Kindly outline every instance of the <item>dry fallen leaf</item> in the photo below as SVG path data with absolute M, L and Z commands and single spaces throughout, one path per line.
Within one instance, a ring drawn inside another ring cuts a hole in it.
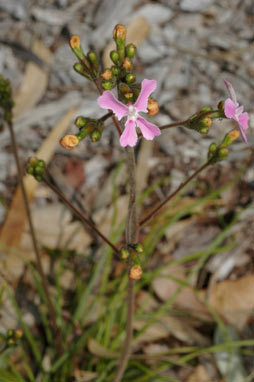
M 0 242 L 3 247 L 5 247 L 4 254 L 10 253 L 12 248 L 19 248 L 20 241 L 23 233 L 26 222 L 26 212 L 24 206 L 23 199 L 20 186 L 18 186 L 13 198 L 0 234 Z M 60 138 L 68 128 L 74 117 L 76 110 L 72 109 L 67 112 L 53 128 L 36 154 L 36 156 L 48 163 L 52 157 L 58 144 Z M 31 175 L 25 175 L 23 179 L 29 202 L 32 202 L 38 183 Z M 9 273 L 9 276 L 13 275 L 14 268 L 22 270 L 22 267 L 16 266 L 17 258 L 10 255 L 5 258 L 5 271 Z M 24 252 L 24 258 L 26 261 L 26 253 Z
M 198 298 L 195 294 L 192 288 L 188 287 L 184 287 L 181 292 L 178 293 L 174 301 L 174 305 L 181 309 L 189 312 L 193 312 L 197 315 L 205 316 L 206 319 L 209 319 L 210 315 L 204 304 L 201 303 Z M 179 288 L 180 284 L 172 279 L 160 277 L 158 276 L 153 280 L 152 285 L 154 290 L 157 295 L 162 301 L 166 301 L 173 297 Z M 172 276 L 173 278 L 185 281 L 186 277 L 185 275 L 185 271 L 182 265 L 178 264 L 167 268 L 162 272 L 165 276 Z
M 194 371 L 189 377 L 187 381 L 188 382 L 211 382 L 211 380 L 204 366 L 202 365 L 200 365 L 196 367 Z
M 21 87 L 17 93 L 14 97 L 15 102 L 14 113 L 14 121 L 19 119 L 23 116 L 36 105 L 43 96 L 47 88 L 49 76 L 49 70 L 47 67 L 43 67 L 39 66 L 33 62 L 29 62 L 26 66 L 24 77 Z M 52 64 L 53 60 L 53 57 L 49 49 L 48 49 L 41 43 L 43 42 L 36 40 L 32 49 L 35 54 L 46 63 Z
M 211 306 L 227 320 L 227 322 L 239 330 L 242 330 L 249 318 L 254 316 L 254 275 L 247 275 L 249 276 L 242 277 L 236 280 L 227 280 L 220 282 L 216 284 L 212 287 L 209 302 Z

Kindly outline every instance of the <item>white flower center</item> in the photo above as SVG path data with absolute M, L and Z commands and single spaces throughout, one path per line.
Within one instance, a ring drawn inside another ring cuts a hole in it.
M 138 112 L 136 108 L 132 105 L 131 105 L 127 108 L 129 109 L 128 112 L 128 118 L 134 121 L 136 121 L 136 120 L 138 116 Z

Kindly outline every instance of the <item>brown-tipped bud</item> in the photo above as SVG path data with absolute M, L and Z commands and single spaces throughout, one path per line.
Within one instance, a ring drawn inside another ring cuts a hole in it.
M 73 149 L 74 148 L 78 145 L 79 141 L 79 139 L 74 135 L 69 134 L 65 136 L 60 140 L 60 142 L 61 146 L 66 149 L 69 150 Z
M 126 260 L 129 256 L 130 254 L 128 250 L 124 248 L 122 248 L 120 252 L 120 256 L 122 260 Z
M 39 162 L 38 158 L 34 157 L 30 157 L 28 160 L 29 165 L 34 167 L 37 166 L 38 162 Z
M 125 41 L 126 35 L 126 30 L 125 26 L 121 24 L 117 24 L 114 29 L 113 32 L 113 37 L 115 40 L 124 39 Z
M 149 98 L 148 100 L 147 111 L 148 109 L 148 114 L 152 116 L 157 114 L 159 112 L 159 108 L 158 103 L 155 99 L 151 98 Z
M 77 35 L 72 35 L 69 40 L 69 42 L 71 49 L 79 48 L 77 49 L 79 49 L 81 45 L 80 42 L 80 37 Z
M 15 331 L 14 335 L 16 339 L 21 339 L 23 335 L 23 330 L 22 329 L 19 329 L 15 330 Z
M 129 101 L 133 99 L 133 93 L 131 92 L 127 93 L 124 94 L 125 99 Z
M 113 74 L 112 72 L 111 69 L 108 68 L 103 72 L 101 74 L 101 78 L 106 81 L 110 80 L 111 78 L 112 80 Z
M 125 80 L 127 83 L 134 83 L 136 81 L 136 77 L 135 74 L 131 73 L 130 73 L 126 75 Z
M 142 270 L 141 266 L 137 265 L 133 265 L 130 270 L 129 274 L 129 278 L 133 280 L 137 280 L 141 279 L 142 275 Z
M 240 131 L 238 129 L 234 129 L 232 130 L 228 133 L 225 136 L 221 145 L 222 146 L 226 147 L 233 143 L 239 136 L 240 135 Z
M 8 338 L 7 345 L 9 347 L 11 347 L 15 345 L 15 340 L 11 338 L 9 340 Z
M 135 45 L 131 43 L 132 44 L 128 44 L 125 49 L 127 57 L 132 58 L 135 56 L 136 52 L 136 47 Z
M 131 71 L 133 68 L 133 64 L 130 58 L 126 57 L 127 58 L 124 58 L 122 65 L 122 66 L 126 71 L 127 72 L 131 72 Z
M 199 125 L 202 129 L 204 127 L 206 128 L 211 126 L 212 124 L 212 119 L 209 117 L 205 117 L 199 121 Z
M 225 101 L 223 100 L 219 102 L 217 106 L 219 110 L 223 110 L 224 112 L 224 109 Z

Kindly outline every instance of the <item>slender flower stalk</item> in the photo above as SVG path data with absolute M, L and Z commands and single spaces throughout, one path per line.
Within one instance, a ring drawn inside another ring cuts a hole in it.
M 179 187 L 171 194 L 167 197 L 156 207 L 143 219 L 139 222 L 139 225 L 140 227 L 144 225 L 154 216 L 171 200 L 189 183 L 200 173 L 211 164 L 211 160 L 208 160 L 208 161 L 193 173 L 185 182 L 181 183 Z
M 134 152 L 134 148 L 127 147 L 126 149 L 129 180 L 130 191 L 129 196 L 129 200 L 128 213 L 126 227 L 126 240 L 127 248 L 137 244 L 138 240 L 139 233 L 139 229 L 137 216 L 136 195 L 136 168 Z M 131 353 L 131 343 L 133 335 L 133 326 L 134 304 L 135 296 L 134 292 L 135 280 L 130 277 L 128 279 L 127 310 L 126 336 L 123 348 L 123 352 L 119 361 L 118 367 L 114 381 L 115 382 L 120 382 L 128 363 Z M 128 273 L 129 275 L 132 267 L 132 261 L 131 256 L 128 259 Z

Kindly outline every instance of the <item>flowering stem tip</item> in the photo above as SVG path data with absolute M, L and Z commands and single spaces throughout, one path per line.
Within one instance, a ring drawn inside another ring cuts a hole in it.
M 138 137 L 136 130 L 136 126 L 139 127 L 145 139 L 149 140 L 153 140 L 155 136 L 159 136 L 161 133 L 160 129 L 155 125 L 145 120 L 143 117 L 139 116 L 139 112 L 147 113 L 148 99 L 150 95 L 155 89 L 157 84 L 155 80 L 144 79 L 142 82 L 141 89 L 139 96 L 134 104 L 129 103 L 128 105 L 125 105 L 115 98 L 115 96 L 109 91 L 104 91 L 102 95 L 98 99 L 98 105 L 104 109 L 111 109 L 116 116 L 120 121 L 123 117 L 127 117 L 127 120 L 125 124 L 125 128 L 120 138 L 120 143 L 122 147 L 130 146 L 132 147 L 136 145 Z
M 224 80 L 224 82 L 228 90 L 230 97 L 231 98 L 226 99 L 224 106 L 224 113 L 226 117 L 230 119 L 234 119 L 237 123 L 240 130 L 241 135 L 245 143 L 247 144 L 247 138 L 245 132 L 248 128 L 248 124 L 249 116 L 247 112 L 243 112 L 244 108 L 243 106 L 239 106 L 239 104 L 237 101 L 235 92 L 233 87 L 230 82 Z

